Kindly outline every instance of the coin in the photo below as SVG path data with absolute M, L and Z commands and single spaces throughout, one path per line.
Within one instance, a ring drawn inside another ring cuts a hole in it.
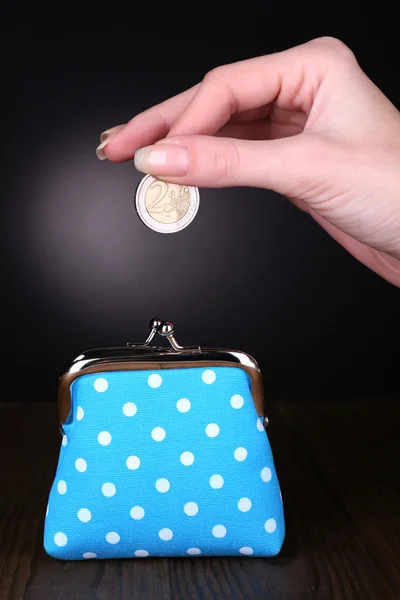
M 170 183 L 158 180 L 150 175 L 146 175 L 139 184 L 136 191 L 135 200 L 135 204 L 136 210 L 140 218 L 148 227 L 157 232 L 162 233 L 175 233 L 187 227 L 193 220 L 197 213 L 199 206 L 199 191 L 197 187 Z

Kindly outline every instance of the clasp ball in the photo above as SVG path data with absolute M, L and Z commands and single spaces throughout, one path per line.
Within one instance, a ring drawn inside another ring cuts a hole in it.
M 158 333 L 161 329 L 163 324 L 162 320 L 155 318 L 151 320 L 149 324 L 150 328 L 156 330 Z
M 174 331 L 174 325 L 170 322 L 166 321 L 162 323 L 162 325 L 160 333 L 165 336 L 172 334 Z

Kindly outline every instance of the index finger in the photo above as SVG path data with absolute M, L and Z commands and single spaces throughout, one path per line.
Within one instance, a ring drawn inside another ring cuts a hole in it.
M 113 162 L 123 162 L 132 159 L 137 149 L 152 144 L 166 136 L 170 130 L 174 122 L 185 109 L 196 92 L 199 86 L 199 83 L 191 88 L 145 111 L 134 117 L 114 136 L 108 141 L 103 150 L 107 158 Z
M 186 135 L 213 135 L 222 128 L 231 118 L 236 113 L 253 110 L 266 105 L 273 101 L 279 93 L 281 72 L 277 68 L 277 64 L 282 60 L 280 55 L 270 55 L 247 60 L 218 67 L 207 74 L 185 109 L 172 126 L 169 132 L 169 136 Z

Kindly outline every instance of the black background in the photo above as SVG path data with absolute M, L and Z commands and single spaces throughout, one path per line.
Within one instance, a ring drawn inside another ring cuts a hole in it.
M 137 218 L 133 205 L 134 190 L 142 177 L 131 163 L 117 165 L 97 160 L 95 152 L 100 132 L 125 121 L 144 109 L 198 82 L 213 66 L 283 49 L 322 35 L 336 35 L 353 49 L 363 69 L 396 105 L 400 107 L 397 38 L 373 21 L 346 20 L 325 7 L 324 16 L 290 21 L 263 14 L 231 24 L 192 27 L 191 21 L 162 26 L 150 18 L 136 21 L 130 32 L 105 24 L 101 33 L 38 33 L 32 27 L 3 35 L 3 121 L 2 229 L 1 360 L 2 401 L 54 400 L 58 377 L 77 354 L 90 347 L 125 344 L 128 340 L 145 338 L 149 319 L 155 316 L 175 322 L 178 340 L 184 344 L 230 347 L 251 353 L 259 362 L 265 375 L 267 396 L 336 398 L 398 395 L 399 290 L 359 264 L 310 219 L 274 192 L 255 189 L 202 189 L 199 213 L 190 227 L 175 235 L 160 235 L 146 228 Z

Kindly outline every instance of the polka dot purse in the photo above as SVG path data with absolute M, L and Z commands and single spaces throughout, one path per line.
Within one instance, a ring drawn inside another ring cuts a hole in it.
M 245 353 L 230 350 L 204 349 L 194 346 L 181 347 L 175 340 L 173 324 L 154 319 L 147 340 L 140 344 L 129 343 L 126 347 L 91 350 L 78 356 L 60 379 L 58 397 L 62 439 L 57 469 L 50 492 L 45 521 L 44 544 L 46 552 L 54 558 L 66 560 L 191 556 L 273 556 L 279 553 L 284 540 L 285 530 L 282 499 L 265 425 L 262 377 L 256 361 Z M 171 342 L 167 347 L 150 345 L 157 334 Z

